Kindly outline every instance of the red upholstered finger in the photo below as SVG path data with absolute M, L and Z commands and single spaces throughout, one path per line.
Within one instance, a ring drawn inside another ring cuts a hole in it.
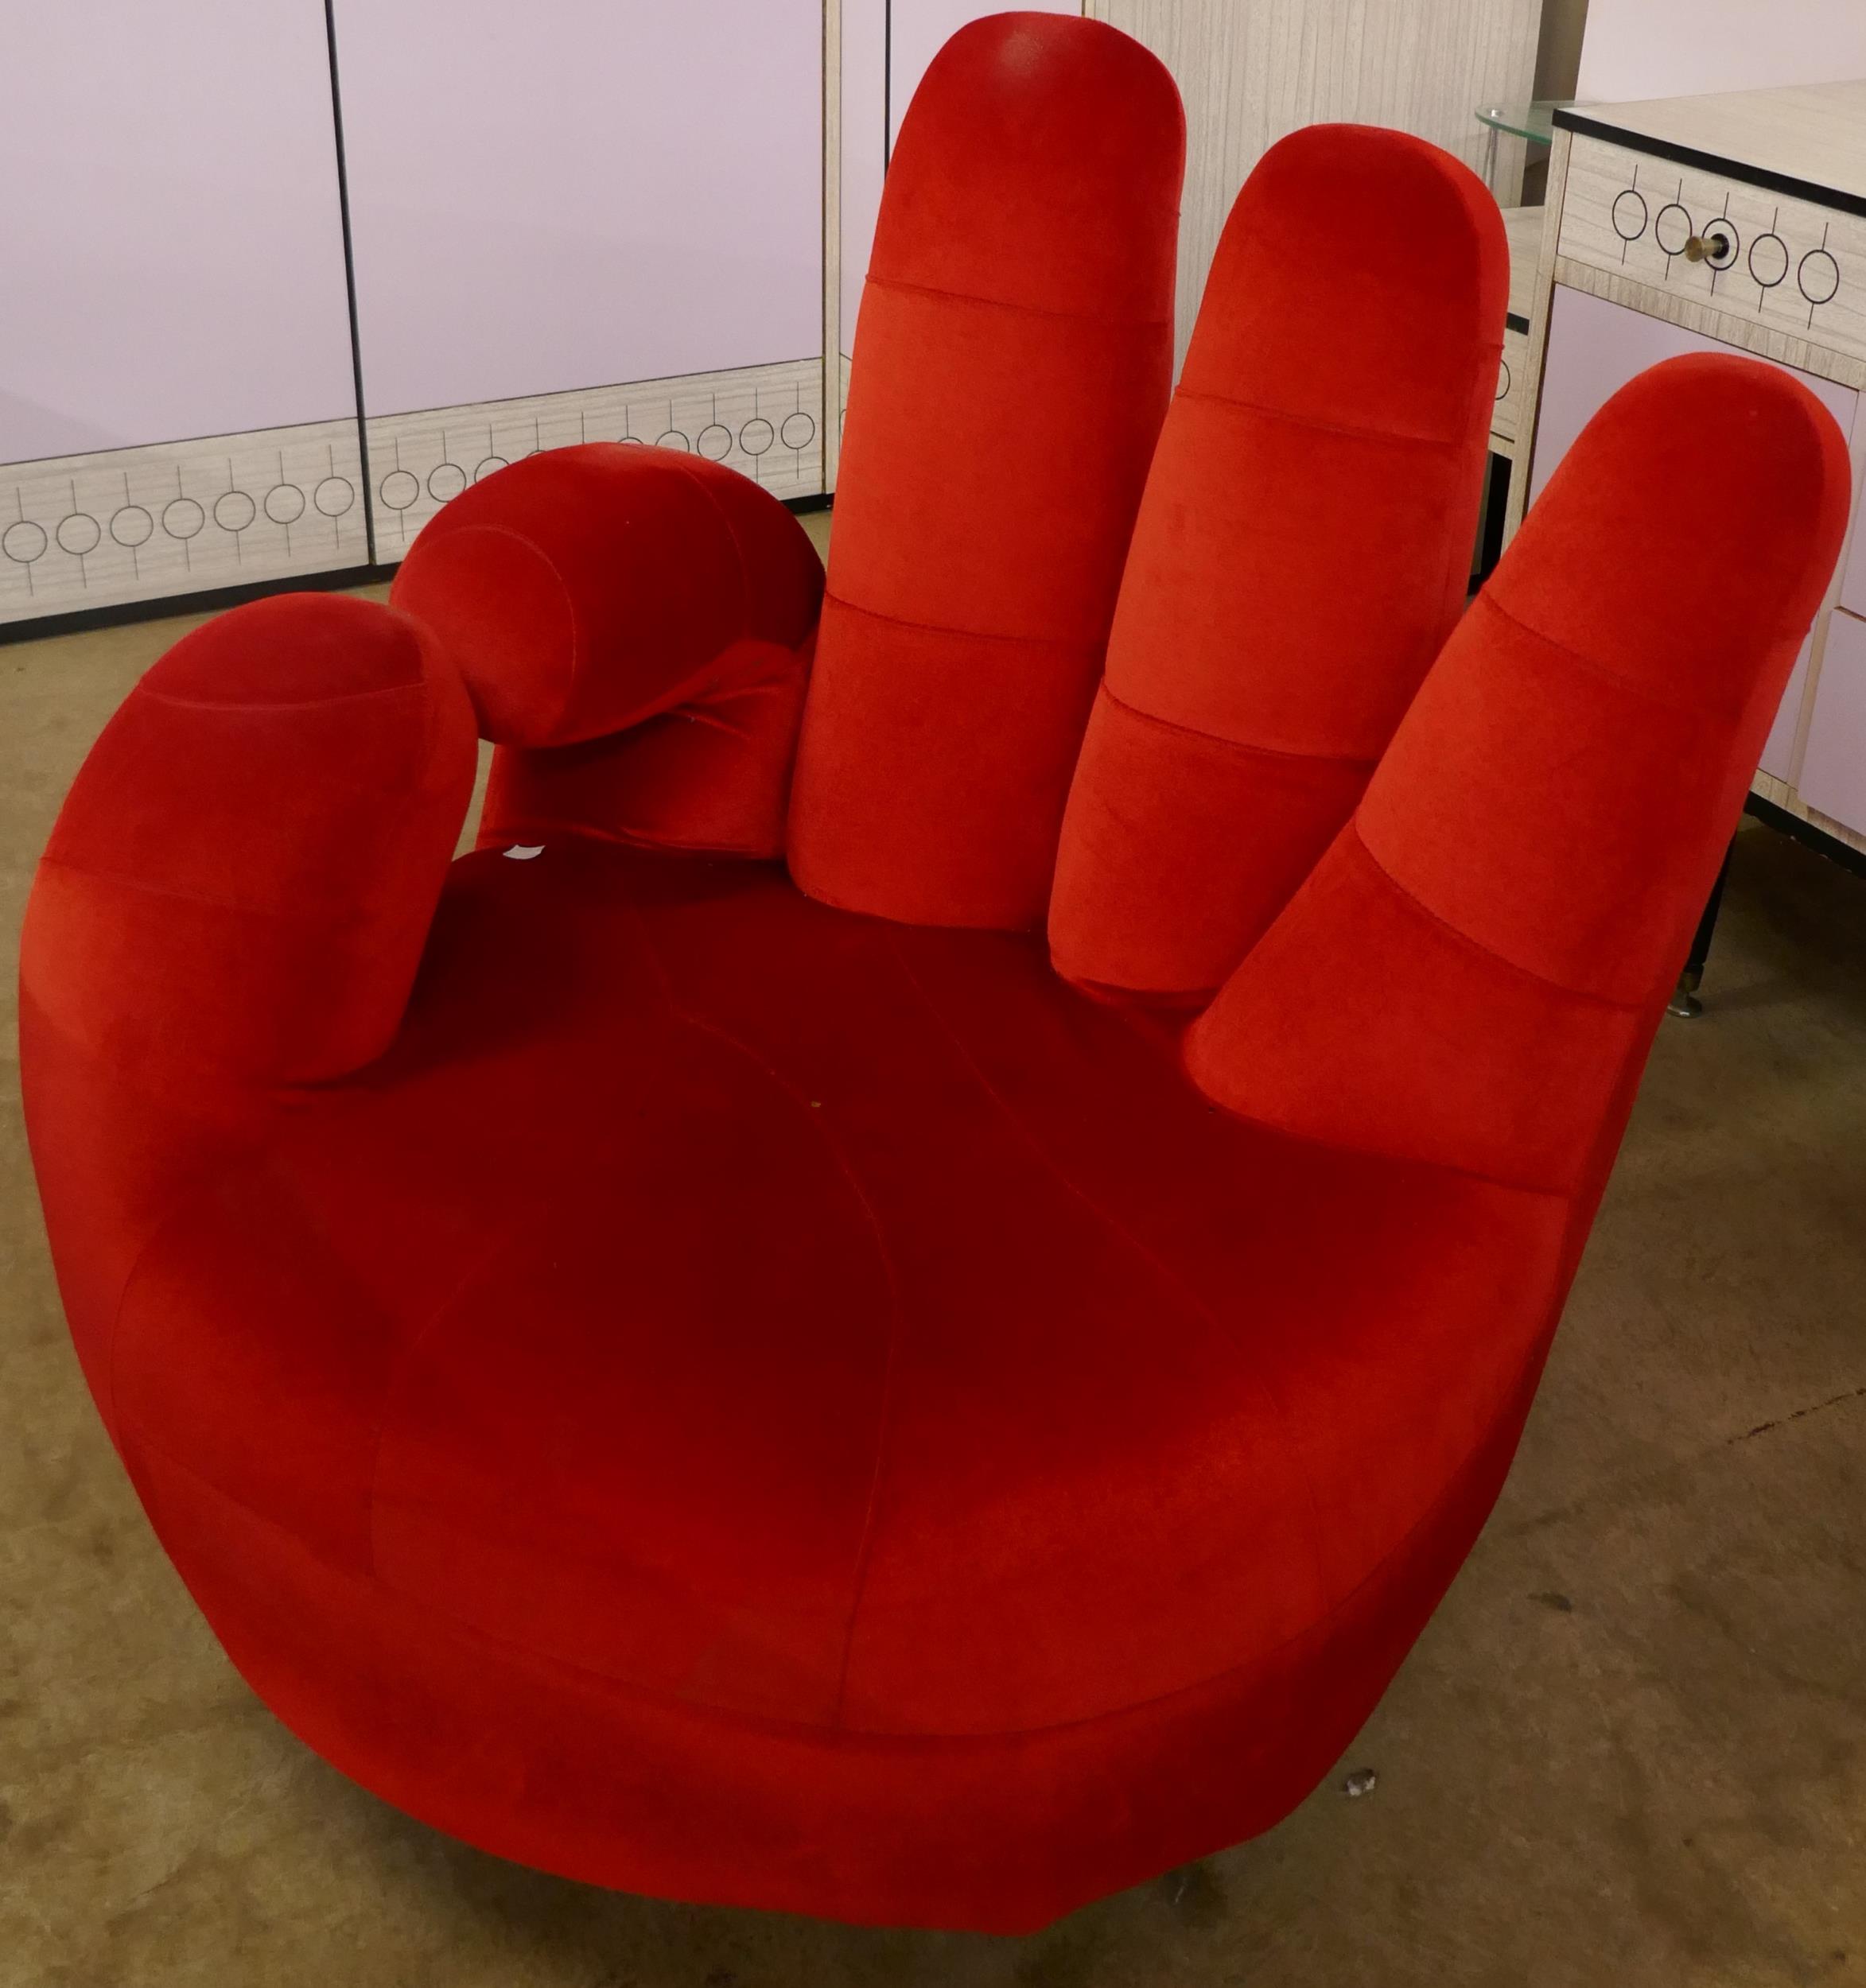
M 1347 829 L 1188 1035 L 1189 1067 L 1209 1095 L 1237 1111 L 1324 1140 L 1429 1159 L 1526 1184 L 1588 1190 L 1604 1178 L 1651 1030 L 1681 964 L 1795 654 L 1830 576 L 1846 522 L 1851 476 L 1845 441 L 1828 414 L 1787 373 L 1721 355 L 1675 359 L 1641 375 L 1607 404 L 1571 452 L 1408 712 Z M 1715 592 L 1681 592 L 1679 576 L 1715 577 Z
M 472 713 L 455 673 L 416 624 L 375 604 L 329 595 L 294 595 L 237 608 L 185 637 L 146 674 L 102 733 L 66 800 L 35 879 L 21 940 L 21 1060 L 29 1133 L 75 1338 L 108 1415 L 100 1363 L 122 1279 L 150 1226 L 183 1190 L 192 1172 L 276 1109 L 278 1087 L 314 1083 L 354 1070 L 380 1054 L 398 1029 L 472 786 Z
M 790 863 L 802 888 L 824 900 L 914 922 L 1011 927 L 1036 926 L 1047 903 L 1062 808 L 1099 671 L 1119 571 L 1169 386 L 1177 204 L 1184 158 L 1184 119 L 1171 77 L 1141 45 L 1099 22 L 1010 13 L 962 29 L 934 60 L 904 120 L 888 178 L 862 308 L 842 459 L 830 586 L 792 800 Z
M 480 833 L 483 843 L 573 831 L 654 843 L 771 856 L 780 852 L 791 767 L 823 580 L 821 563 L 800 524 L 777 499 L 734 471 L 670 450 L 597 443 L 540 454 L 513 464 L 457 497 L 424 529 L 396 578 L 393 600 L 434 631 L 461 666 L 485 736 L 500 743 Z
M 1424 142 L 1392 130 L 1323 125 L 1298 131 L 1267 153 L 1239 195 L 1220 243 L 1143 501 L 1110 642 L 1106 680 L 1091 717 L 1062 834 L 1048 933 L 1058 970 L 1090 986 L 1192 1002 L 1209 995 L 1277 915 L 1346 818 L 1462 604 L 1475 531 L 1506 306 L 1508 253 L 1495 201 L 1463 165 Z

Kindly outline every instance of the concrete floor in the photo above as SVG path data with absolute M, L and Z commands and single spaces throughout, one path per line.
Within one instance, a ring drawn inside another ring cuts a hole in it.
M 154 1544 L 96 1422 L 67 1345 L 10 1082 L 0 1105 L 0 1982 L 9 1988 L 834 1988 L 855 1983 L 1053 1988 L 1352 1984 L 1354 1988 L 1633 1988 L 1866 1981 L 1866 883 L 1754 825 L 1741 835 L 1701 1022 L 1667 1024 L 1514 1475 L 1480 1545 L 1382 1706 L 1328 1784 L 1271 1835 L 1019 1941 L 882 1932 L 608 1895 L 503 1865 L 400 1817 L 303 1750 L 234 1677 Z M 0 919 L 13 941 L 35 858 L 66 785 L 103 718 L 183 623 L 169 622 L 0 650 Z M 1373 1794 L 1346 1800 L 1342 1772 L 1376 1769 Z

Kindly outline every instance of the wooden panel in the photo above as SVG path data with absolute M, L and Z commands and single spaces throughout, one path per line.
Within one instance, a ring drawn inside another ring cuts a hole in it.
M 590 441 L 628 441 L 690 451 L 727 464 L 783 499 L 816 494 L 822 490 L 822 363 L 814 357 L 772 366 L 369 418 L 367 432 L 376 510 L 376 555 L 385 564 L 398 561 L 422 524 L 459 491 L 507 463 L 549 448 Z
M 1562 258 L 1643 284 L 1740 321 L 1792 334 L 1825 348 L 1866 360 L 1866 219 L 1792 199 L 1728 174 L 1681 166 L 1582 135 L 1575 136 L 1557 243 Z M 1693 262 L 1682 252 L 1689 239 L 1718 220 L 1732 231 L 1732 265 L 1720 270 L 1707 260 Z
M 0 470 L 0 623 L 27 623 L 43 616 L 364 565 L 368 560 L 358 426 L 352 417 L 231 436 L 55 458 Z
M 1510 208 L 1503 211 L 1510 259 L 1510 279 L 1507 310 L 1510 316 L 1526 323 L 1532 305 L 1547 208 L 1540 206 Z
M 1527 374 L 1529 343 L 1527 334 L 1506 329 L 1491 426 L 1493 441 L 1510 445 L 1499 452 L 1512 453 L 1518 437 L 1524 381 Z
M 1355 0 L 1092 0 L 1087 10 L 1133 35 L 1160 55 L 1177 80 L 1188 110 L 1189 149 L 1179 267 L 1179 349 L 1182 355 L 1217 240 L 1237 191 L 1263 151 L 1289 131 L 1317 121 L 1351 121 L 1398 126 L 1433 140 L 1481 171 L 1484 138 L 1474 111 L 1483 101 L 1527 100 L 1533 78 L 1541 0 L 1416 0 L 1378 7 Z M 1520 146 L 1510 146 L 1514 174 L 1520 174 Z M 1508 184 L 1499 190 L 1506 203 L 1516 196 Z
M 1800 797 L 1809 810 L 1860 833 L 1866 833 L 1866 623 L 1838 610 L 1830 618 L 1817 688 L 1809 720 L 1798 785 Z
M 1849 10 L 1853 54 L 1843 65 L 1813 69 L 1796 79 L 1770 73 L 1767 61 L 1753 64 L 1728 84 L 1688 82 L 1691 40 L 1707 48 L 1709 37 L 1680 37 L 1668 51 L 1663 74 L 1666 97 L 1631 102 L 1639 87 L 1605 90 L 1581 85 L 1579 115 L 1648 138 L 1860 197 L 1866 197 L 1866 80 L 1813 80 L 1815 76 L 1859 79 L 1866 70 L 1866 14 L 1855 0 L 1836 0 Z M 1794 6 L 1760 10 L 1752 0 L 1724 0 L 1752 14 L 1775 49 L 1781 49 L 1782 28 L 1810 0 L 1795 0 Z M 1695 12 L 1706 0 L 1682 0 Z M 1763 87 L 1793 82 L 1803 87 Z M 1715 89 L 1718 94 L 1686 94 Z

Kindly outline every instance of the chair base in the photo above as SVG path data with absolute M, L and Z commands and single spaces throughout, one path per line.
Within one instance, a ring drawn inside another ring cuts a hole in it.
M 859 1924 L 1017 1934 L 1269 1829 L 1310 1793 L 1371 1711 L 1482 1528 L 1507 1471 L 1544 1359 L 1542 1342 L 1490 1436 L 1404 1545 L 1331 1617 L 1262 1662 L 1104 1718 L 1032 1732 L 947 1739 L 865 1734 L 709 1714 L 523 1656 L 461 1626 L 448 1633 L 430 1609 L 327 1562 L 177 1464 L 144 1454 L 131 1472 L 157 1532 L 236 1668 L 283 1723 L 340 1771 L 406 1813 L 488 1852 L 577 1881 L 682 1901 L 791 1911 Z

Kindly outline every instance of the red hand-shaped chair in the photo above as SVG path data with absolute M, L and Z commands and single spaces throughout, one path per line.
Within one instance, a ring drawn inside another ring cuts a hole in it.
M 1588 430 L 1456 633 L 1504 304 L 1500 226 L 1464 169 L 1398 134 L 1318 129 L 1278 146 L 1239 198 L 1168 414 L 1180 122 L 1171 82 L 1137 46 L 1095 23 L 1010 15 L 965 30 L 936 62 L 900 135 L 864 306 L 828 593 L 795 522 L 751 483 L 682 456 L 601 445 L 519 463 L 449 504 L 408 557 L 394 607 L 305 596 L 239 608 L 180 643 L 126 701 L 81 772 L 37 877 L 24 944 L 21 1051 L 34 1152 L 72 1326 L 91 1387 L 161 1539 L 239 1669 L 305 1741 L 390 1801 L 494 1851 L 605 1885 L 868 1920 L 1016 1929 L 1270 1825 L 1307 1792 L 1363 1720 L 1466 1552 L 1506 1469 L 1654 1027 L 1843 528 L 1846 458 L 1828 417 L 1787 376 L 1741 360 L 1681 360 L 1635 382 Z M 475 722 L 500 745 L 476 853 L 449 864 L 473 776 Z M 1723 576 L 1714 609 L 1678 612 L 1678 574 Z

